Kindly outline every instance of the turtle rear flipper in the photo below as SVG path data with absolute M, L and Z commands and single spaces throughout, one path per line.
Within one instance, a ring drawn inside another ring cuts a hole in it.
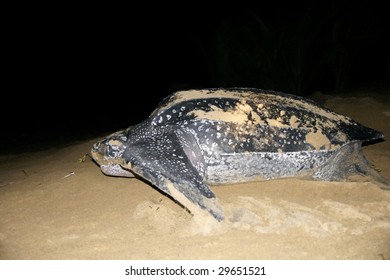
M 390 190 L 390 182 L 376 171 L 372 166 L 372 165 L 365 157 L 361 149 L 362 141 L 355 141 L 347 144 L 342 147 L 324 164 L 315 170 L 313 177 L 317 179 L 328 181 L 341 181 L 347 179 L 351 179 L 351 176 L 359 175 L 364 177 L 376 184 L 381 188 L 386 190 Z
M 162 133 L 152 138 L 145 138 L 129 146 L 124 153 L 122 167 L 131 171 L 148 181 L 162 191 L 170 196 L 188 210 L 194 215 L 206 211 L 219 221 L 224 219 L 223 211 L 215 195 L 204 181 L 199 172 L 191 162 L 195 159 L 190 159 L 186 153 L 181 140 L 174 131 L 167 133 Z

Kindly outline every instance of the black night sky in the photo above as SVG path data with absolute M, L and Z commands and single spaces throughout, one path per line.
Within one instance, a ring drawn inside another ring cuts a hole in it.
M 283 1 L 257 1 L 255 6 L 233 5 L 213 8 L 202 4 L 185 3 L 170 7 L 151 3 L 121 6 L 70 6 L 46 8 L 34 6 L 34 11 L 24 8 L 15 12 L 15 17 L 7 23 L 7 37 L 3 42 L 7 50 L 2 56 L 6 60 L 2 99 L 2 118 L 1 153 L 12 151 L 23 151 L 30 146 L 38 147 L 40 143 L 59 143 L 99 135 L 140 122 L 146 118 L 164 97 L 178 89 L 242 86 L 276 90 L 306 96 L 317 90 L 333 92 L 368 86 L 389 87 L 390 81 L 389 29 L 388 8 L 370 1 L 291 1 L 287 4 Z

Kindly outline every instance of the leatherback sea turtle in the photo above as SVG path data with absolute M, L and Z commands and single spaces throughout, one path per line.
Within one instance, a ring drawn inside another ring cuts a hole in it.
M 383 134 L 360 124 L 347 117 L 321 107 L 311 100 L 284 93 L 248 88 L 215 88 L 209 89 L 179 91 L 165 98 L 145 121 L 110 135 L 92 147 L 92 157 L 105 175 L 143 178 L 178 202 L 193 214 L 197 211 L 208 212 L 219 221 L 224 219 L 222 208 L 209 185 L 214 185 L 297 176 L 327 181 L 338 181 L 347 179 L 351 175 L 360 174 L 377 182 L 385 189 L 389 189 L 389 182 L 374 170 L 364 156 L 361 149 L 362 142 L 382 138 Z

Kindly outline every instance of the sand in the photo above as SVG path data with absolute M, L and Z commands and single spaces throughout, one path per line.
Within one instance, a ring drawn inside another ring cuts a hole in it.
M 271 259 L 366 259 L 373 260 L 390 259 L 390 191 L 383 190 L 371 182 L 325 182 L 297 179 L 286 179 L 212 187 L 225 211 L 226 220 L 223 224 L 204 217 L 194 217 L 179 205 L 147 183 L 134 178 L 120 178 L 105 176 L 89 156 L 91 147 L 101 136 L 64 147 L 0 157 L 0 259 L 174 259 Z M 363 91 L 338 96 L 318 95 L 313 96 L 323 101 L 324 106 L 346 115 L 361 123 L 390 135 L 390 99 L 384 94 Z M 390 140 L 362 147 L 366 156 L 385 177 L 390 178 Z

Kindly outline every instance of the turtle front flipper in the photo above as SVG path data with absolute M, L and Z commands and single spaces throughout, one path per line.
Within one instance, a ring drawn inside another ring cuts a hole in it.
M 186 141 L 182 131 L 171 131 L 169 132 L 161 133 L 152 137 L 141 139 L 134 144 L 129 145 L 123 155 L 123 163 L 121 164 L 124 169 L 130 170 L 134 173 L 145 179 L 178 202 L 194 215 L 198 213 L 206 211 L 219 221 L 224 219 L 223 211 L 215 195 L 204 181 L 198 169 L 194 166 L 195 160 L 200 158 L 199 152 L 188 146 L 191 142 Z

